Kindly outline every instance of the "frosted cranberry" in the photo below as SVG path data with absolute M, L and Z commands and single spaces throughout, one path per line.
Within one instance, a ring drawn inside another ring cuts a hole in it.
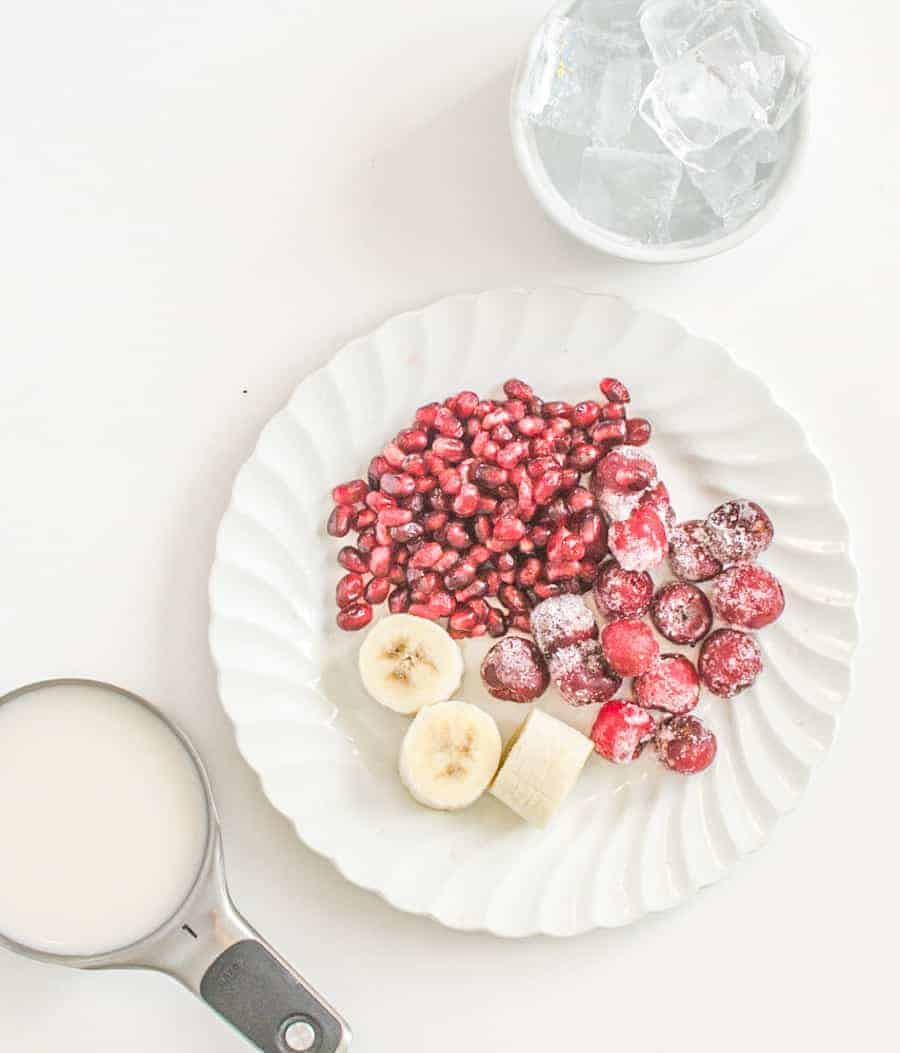
M 345 546 L 338 551 L 337 559 L 338 563 L 347 570 L 359 574 L 365 574 L 368 570 L 368 560 L 358 549 L 351 546 Z
M 393 590 L 388 599 L 388 607 L 391 613 L 404 613 L 408 611 L 410 604 L 410 589 L 403 587 L 398 587 Z
M 679 716 L 665 722 L 658 728 L 655 738 L 655 749 L 658 759 L 670 770 L 685 774 L 694 774 L 702 771 L 711 765 L 717 753 L 717 744 L 715 735 L 694 716 Z
M 599 643 L 592 639 L 558 649 L 549 660 L 550 675 L 566 702 L 576 706 L 604 702 L 611 698 L 621 685 L 621 678 L 608 667 Z
M 572 423 L 576 426 L 586 428 L 593 424 L 599 418 L 601 407 L 597 402 L 591 400 L 580 402 L 574 406 L 571 417 Z
M 348 606 L 362 598 L 365 586 L 363 577 L 357 573 L 348 573 L 337 582 L 335 595 L 337 606 L 341 608 Z
M 621 445 L 626 441 L 627 429 L 626 422 L 621 420 L 613 420 L 611 421 L 599 421 L 591 427 L 590 436 L 591 442 L 595 445 L 601 447 L 611 447 Z
M 501 640 L 486 653 L 481 666 L 481 676 L 489 693 L 496 698 L 521 703 L 530 702 L 542 695 L 549 685 L 550 679 L 546 664 L 539 651 L 532 642 L 521 637 L 510 636 Z
M 722 569 L 722 565 L 707 549 L 707 535 L 704 523 L 699 520 L 689 520 L 675 526 L 670 532 L 669 564 L 674 574 L 683 581 L 694 582 L 706 581 L 716 576 Z
M 727 570 L 714 580 L 712 598 L 714 609 L 725 622 L 745 628 L 760 629 L 774 622 L 784 610 L 785 602 L 782 588 L 777 578 L 764 568 L 753 564 L 740 564 Z
M 606 624 L 601 633 L 601 641 L 607 661 L 611 668 L 621 676 L 637 676 L 648 671 L 659 655 L 659 646 L 650 627 L 643 622 L 635 619 L 619 619 Z
M 669 492 L 664 482 L 660 481 L 656 485 L 641 492 L 638 504 L 639 508 L 649 507 L 658 515 L 665 528 L 669 537 L 675 524 L 676 517 L 671 502 Z
M 655 720 L 648 711 L 632 703 L 617 699 L 606 702 L 601 708 L 590 733 L 597 753 L 615 764 L 627 764 L 638 757 L 647 743 L 653 738 L 656 728 Z
M 648 443 L 651 436 L 651 426 L 648 420 L 641 418 L 632 418 L 626 422 L 626 433 L 625 440 L 629 445 L 637 447 L 645 445 Z
M 336 620 L 338 627 L 345 631 L 357 631 L 363 628 L 371 622 L 373 615 L 373 609 L 368 603 L 358 602 L 343 608 L 337 613 Z
M 682 645 L 694 645 L 705 637 L 711 628 L 713 619 L 711 606 L 704 592 L 695 585 L 683 582 L 672 582 L 662 587 L 653 598 L 650 611 L 653 622 L 660 634 L 670 641 Z
M 650 608 L 654 587 L 652 579 L 647 572 L 625 570 L 614 561 L 609 561 L 602 566 L 594 586 L 594 598 L 600 613 L 609 618 L 639 618 L 644 616 Z
M 649 508 L 636 508 L 626 520 L 615 521 L 610 525 L 607 539 L 610 552 L 624 569 L 630 570 L 645 571 L 659 564 L 663 561 L 668 550 L 668 541 L 665 527 L 656 512 Z
M 734 629 L 717 629 L 707 637 L 701 648 L 698 661 L 698 670 L 702 683 L 714 694 L 723 698 L 730 698 L 752 685 L 762 670 L 762 654 L 756 641 L 750 634 Z
M 708 548 L 711 554 L 723 564 L 754 560 L 771 543 L 774 533 L 772 521 L 764 510 L 754 502 L 746 500 L 737 500 L 724 503 L 712 511 L 705 521 Z
M 335 505 L 353 505 L 363 501 L 369 489 L 368 485 L 363 479 L 358 479 L 338 485 L 334 487 L 332 491 L 332 499 Z
M 354 512 L 350 524 L 352 529 L 358 532 L 363 530 L 371 526 L 376 522 L 377 514 L 375 511 L 367 507 L 363 507 Z
M 385 578 L 372 578 L 366 586 L 364 593 L 365 601 L 372 605 L 376 606 L 384 602 L 387 598 L 391 590 L 391 581 Z
M 352 517 L 352 510 L 350 506 L 346 505 L 336 505 L 329 516 L 326 526 L 326 531 L 330 536 L 339 538 L 346 536 L 349 531 Z
M 592 613 L 579 597 L 572 595 L 551 595 L 533 609 L 530 618 L 530 630 L 540 651 L 548 657 L 560 648 L 598 637 L 598 628 Z M 534 589 L 540 595 L 541 582 Z
M 655 485 L 657 481 L 657 471 L 654 461 L 635 447 L 627 446 L 620 446 L 606 454 L 598 464 L 592 478 L 592 488 L 595 494 L 607 489 L 618 494 L 628 494 L 643 490 Z
M 584 509 L 576 514 L 572 519 L 572 528 L 578 535 L 584 545 L 584 556 L 591 560 L 598 561 L 603 559 L 608 551 L 608 532 L 606 524 L 601 514 L 591 509 Z
M 686 713 L 693 709 L 699 700 L 700 690 L 699 676 L 693 663 L 681 654 L 663 654 L 647 672 L 635 678 L 632 687 L 635 702 L 643 707 L 661 710 L 678 715 Z

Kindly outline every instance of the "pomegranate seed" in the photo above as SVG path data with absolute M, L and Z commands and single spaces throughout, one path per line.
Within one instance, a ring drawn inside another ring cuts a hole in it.
M 351 529 L 359 532 L 375 524 L 377 513 L 366 506 L 354 512 L 351 521 Z
M 335 486 L 332 491 L 332 498 L 335 505 L 353 505 L 362 502 L 368 492 L 369 488 L 366 482 L 360 478 L 346 483 Z
M 599 562 L 589 559 L 581 559 L 581 569 L 579 573 L 579 579 L 589 587 L 592 585 L 596 578 L 599 567 Z
M 415 417 L 416 423 L 421 425 L 425 428 L 431 428 L 434 423 L 435 416 L 440 406 L 436 401 L 428 404 L 421 406 L 416 410 Z
M 433 426 L 436 431 L 442 436 L 455 439 L 459 439 L 463 436 L 464 429 L 462 424 L 456 415 L 444 407 L 440 407 L 436 412 Z
M 504 469 L 507 470 L 513 469 L 521 462 L 528 452 L 528 447 L 526 443 L 515 441 L 510 441 L 498 452 L 496 460 L 499 467 L 498 470 Z
M 368 570 L 368 561 L 359 550 L 351 546 L 345 546 L 337 553 L 337 560 L 340 565 L 347 570 L 359 574 L 365 574 Z
M 485 448 L 490 441 L 489 434 L 486 432 L 480 432 L 472 439 L 471 448 L 473 454 L 479 457 L 483 457 Z
M 422 524 L 427 532 L 434 532 L 444 527 L 448 521 L 448 517 L 445 512 L 437 511 L 433 511 L 423 515 Z
M 553 563 L 558 563 L 566 561 L 579 561 L 585 556 L 585 547 L 583 541 L 576 535 L 561 525 L 551 536 L 548 542 L 547 549 L 548 560 Z
M 473 440 L 482 431 L 481 422 L 476 418 L 472 417 L 466 421 L 464 434 L 468 437 L 469 440 Z
M 545 568 L 545 575 L 548 582 L 553 583 L 563 580 L 577 578 L 580 573 L 581 567 L 579 561 L 561 561 L 559 562 L 548 562 Z
M 528 604 L 525 596 L 523 592 L 514 586 L 509 584 L 501 584 L 499 588 L 499 598 L 505 607 L 511 611 L 524 611 L 528 609 Z
M 451 395 L 444 399 L 443 403 L 443 407 L 453 413 L 455 413 L 456 401 L 456 396 Z
M 401 508 L 407 509 L 413 513 L 414 518 L 421 515 L 424 511 L 426 506 L 426 498 L 424 494 L 414 493 L 413 495 L 400 499 L 399 503 Z
M 446 540 L 453 548 L 462 550 L 468 548 L 471 544 L 471 538 L 465 526 L 456 520 L 447 524 L 447 529 Z
M 530 617 L 527 611 L 521 612 L 516 612 L 511 614 L 508 620 L 509 627 L 517 629 L 523 632 L 530 632 Z
M 600 421 L 623 420 L 626 416 L 626 404 L 610 402 L 601 408 Z
M 416 481 L 416 492 L 425 494 L 432 491 L 438 486 L 437 479 L 433 476 L 428 475 L 420 477 Z
M 441 545 L 434 542 L 430 542 L 422 546 L 410 559 L 410 566 L 418 569 L 423 568 L 429 568 L 435 565 L 442 556 L 443 552 Z
M 373 608 L 366 603 L 357 602 L 340 610 L 336 617 L 337 626 L 345 631 L 357 631 L 363 628 L 371 622 L 373 615 Z
M 537 583 L 540 578 L 543 567 L 541 560 L 535 557 L 528 557 L 518 568 L 516 576 L 516 582 L 520 588 L 531 588 Z
M 515 569 L 517 565 L 516 558 L 511 552 L 505 552 L 497 557 L 495 562 L 498 570 L 502 573 Z
M 526 529 L 524 523 L 519 519 L 510 515 L 505 515 L 498 518 L 495 522 L 493 529 L 492 537 L 497 540 L 503 542 L 517 542 L 525 535 Z
M 459 471 L 454 468 L 447 468 L 440 473 L 438 477 L 438 481 L 441 488 L 445 494 L 454 495 L 458 494 L 463 484 L 463 481 Z
M 485 515 L 479 515 L 475 520 L 474 529 L 477 540 L 483 544 L 491 537 L 491 526 L 490 519 Z
M 447 467 L 447 463 L 432 450 L 426 450 L 423 455 L 427 470 L 433 475 L 436 476 Z
M 438 590 L 433 593 L 428 602 L 431 609 L 438 611 L 438 617 L 448 617 L 455 609 L 456 605 L 456 601 L 449 593 L 442 590 Z
M 409 610 L 410 600 L 410 593 L 408 588 L 398 587 L 393 590 L 388 599 L 388 606 L 391 613 L 404 613 Z
M 531 438 L 541 435 L 544 429 L 544 422 L 541 417 L 533 416 L 524 416 L 522 419 L 516 422 L 516 427 L 519 433 L 527 438 Z
M 477 513 L 489 515 L 496 513 L 498 507 L 498 503 L 497 499 L 489 496 L 480 496 L 478 502 Z
M 381 523 L 376 523 L 374 530 L 377 543 L 380 546 L 390 546 L 393 541 L 389 528 Z
M 452 498 L 444 493 L 440 488 L 436 488 L 428 496 L 429 503 L 432 510 L 446 512 L 450 511 L 452 506 Z
M 562 401 L 551 401 L 544 403 L 543 410 L 543 416 L 546 418 L 567 418 L 571 417 L 573 410 L 572 404 Z
M 602 393 L 610 402 L 621 403 L 626 403 L 630 402 L 630 394 L 626 386 L 618 379 L 607 377 L 599 382 L 599 388 Z
M 458 418 L 465 420 L 472 417 L 479 402 L 478 394 L 467 390 L 459 393 L 456 397 L 455 411 Z
M 424 535 L 424 529 L 419 523 L 413 522 L 390 528 L 389 534 L 391 541 L 403 544 L 417 540 Z
M 573 447 L 568 454 L 566 462 L 567 466 L 582 473 L 592 470 L 599 458 L 600 454 L 596 447 L 586 444 L 580 444 Z
M 495 607 L 490 607 L 487 615 L 485 629 L 493 637 L 502 637 L 506 632 L 507 626 L 505 614 Z
M 390 571 L 386 579 L 372 579 L 375 580 L 386 580 L 391 584 L 397 586 L 402 586 L 407 585 L 405 571 L 405 566 L 399 563 L 395 563 L 391 567 Z M 407 555 L 406 550 L 401 550 L 398 555 Z
M 439 543 L 443 546 L 446 540 L 447 531 L 447 527 L 445 526 L 433 532 L 431 539 Z
M 569 493 L 578 485 L 581 473 L 571 468 L 562 468 L 560 476 L 560 482 L 559 489 L 561 493 Z
M 366 555 L 370 554 L 377 544 L 374 528 L 368 528 L 360 533 L 357 539 L 357 547 L 359 551 Z
M 410 510 L 401 508 L 387 508 L 377 513 L 377 517 L 378 523 L 388 527 L 396 527 L 408 524 L 412 521 L 413 515 Z
M 532 437 L 529 443 L 529 450 L 531 458 L 538 458 L 550 456 L 554 453 L 554 449 L 551 440 L 542 435 Z
M 416 480 L 411 476 L 404 474 L 399 474 L 387 473 L 380 479 L 380 487 L 382 492 L 395 497 L 404 496 L 408 496 L 414 493 L 416 489 Z
M 476 514 L 478 510 L 479 498 L 479 493 L 478 489 L 474 484 L 466 483 L 461 488 L 457 496 L 453 499 L 452 506 L 454 513 L 461 518 L 468 518 Z
M 501 448 L 499 444 L 491 439 L 490 439 L 484 444 L 483 455 L 484 459 L 490 461 L 495 462 Z
M 427 431 L 421 429 L 411 428 L 402 431 L 398 434 L 395 441 L 397 446 L 407 454 L 418 453 L 424 451 L 428 445 L 428 436 Z
M 536 524 L 530 530 L 528 536 L 536 548 L 541 548 L 545 546 L 553 530 L 545 524 Z
M 490 465 L 483 463 L 479 463 L 476 468 L 473 477 L 475 482 L 483 488 L 493 491 L 497 490 L 508 481 L 508 472 L 503 468 Z
M 372 490 L 366 495 L 365 502 L 368 507 L 377 513 L 385 509 L 397 507 L 397 501 L 392 497 L 377 490 Z
M 455 551 L 451 549 L 444 552 L 440 559 L 434 565 L 434 571 L 439 574 L 444 574 L 456 565 L 462 557 Z
M 569 510 L 573 513 L 577 513 L 587 509 L 593 509 L 595 505 L 595 499 L 593 495 L 587 488 L 579 486 L 574 489 L 567 495 L 566 500 Z
M 371 552 L 369 559 L 369 570 L 376 577 L 387 577 L 390 570 L 392 559 L 392 548 L 387 545 L 377 545 Z
M 501 408 L 495 408 L 483 417 L 482 422 L 484 429 L 488 431 L 493 431 L 497 426 L 510 424 L 510 417 L 506 410 Z
M 391 466 L 384 457 L 379 455 L 371 459 L 367 472 L 370 488 L 375 489 L 377 486 L 377 481 L 386 472 L 390 471 Z
M 585 509 L 574 516 L 572 522 L 572 529 L 577 533 L 584 545 L 584 553 L 588 558 L 598 561 L 604 558 L 608 551 L 606 522 L 600 513 L 591 509 Z
M 517 398 L 513 398 L 503 403 L 502 407 L 508 414 L 511 422 L 515 423 L 523 419 L 527 413 L 527 407 L 525 402 Z
M 385 446 L 382 454 L 392 468 L 399 468 L 406 456 L 403 450 L 395 443 L 390 443 Z
M 559 468 L 548 468 L 535 483 L 534 490 L 534 499 L 536 504 L 541 505 L 547 504 L 553 497 L 559 488 L 562 476 Z
M 534 591 L 538 598 L 542 600 L 558 596 L 564 591 L 558 583 L 552 582 L 537 582 L 534 587 Z
M 640 418 L 635 418 L 626 422 L 626 441 L 629 445 L 636 446 L 643 446 L 649 441 L 651 434 L 651 425 L 646 419 Z
M 496 408 L 496 404 L 493 400 L 487 399 L 479 402 L 476 407 L 473 415 L 478 418 L 482 419 Z
M 427 475 L 427 471 L 424 458 L 421 454 L 417 453 L 407 454 L 402 466 L 403 472 L 418 479 Z
M 622 445 L 625 441 L 627 428 L 626 421 L 601 421 L 594 425 L 590 433 L 592 443 L 598 446 L 609 445 Z
M 422 603 L 412 603 L 409 608 L 408 613 L 414 616 L 423 618 L 428 620 L 435 621 L 439 620 L 442 615 L 440 611 L 432 607 L 428 604 Z
M 391 582 L 386 578 L 372 578 L 365 588 L 364 597 L 367 603 L 376 606 L 382 603 L 386 600 L 391 589 Z
M 338 538 L 346 536 L 350 529 L 351 521 L 353 513 L 350 506 L 344 504 L 335 506 L 328 519 L 326 527 L 327 533 L 331 536 Z
M 597 402 L 591 400 L 578 403 L 573 408 L 571 418 L 573 424 L 579 427 L 588 427 L 596 421 L 600 415 L 601 408 Z
M 339 608 L 346 607 L 362 598 L 365 586 L 363 577 L 357 573 L 347 573 L 337 583 L 335 592 L 336 602 Z
M 482 544 L 477 544 L 472 547 L 467 554 L 467 559 L 478 566 L 491 559 L 491 552 Z
M 479 579 L 487 585 L 486 596 L 496 596 L 502 583 L 498 571 L 488 568 L 481 568 L 478 573 Z
M 456 464 L 464 458 L 466 453 L 466 448 L 462 441 L 458 438 L 440 436 L 434 440 L 432 448 L 436 454 L 450 464 Z
M 512 441 L 515 437 L 507 424 L 500 424 L 491 431 L 491 440 L 497 443 L 501 448 Z
M 457 603 L 460 604 L 473 601 L 482 597 L 488 593 L 488 584 L 484 580 L 476 579 L 471 584 L 456 592 Z
M 516 378 L 511 378 L 504 383 L 503 390 L 508 398 L 521 400 L 525 402 L 530 402 L 534 397 L 533 389 L 525 382 Z
M 443 579 L 443 583 L 446 589 L 454 593 L 469 586 L 476 579 L 476 568 L 474 564 L 467 560 L 463 560 L 447 572 Z
M 453 631 L 468 635 L 471 631 L 479 622 L 478 616 L 471 606 L 467 605 L 462 607 L 458 607 L 451 615 L 449 621 L 449 628 Z

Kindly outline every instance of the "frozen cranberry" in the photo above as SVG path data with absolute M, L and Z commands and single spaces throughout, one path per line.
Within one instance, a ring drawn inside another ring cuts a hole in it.
M 667 536 L 671 535 L 671 531 L 675 524 L 676 518 L 675 513 L 672 507 L 669 492 L 664 482 L 660 481 L 656 485 L 641 492 L 638 504 L 640 508 L 648 507 L 655 511 L 666 529 Z
M 615 694 L 621 684 L 621 678 L 609 668 L 598 641 L 591 639 L 558 649 L 549 660 L 550 675 L 565 700 L 571 705 L 578 706 L 607 701 Z
M 541 696 L 549 685 L 550 679 L 546 663 L 537 648 L 530 640 L 516 636 L 508 636 L 497 643 L 487 652 L 481 666 L 481 676 L 489 693 L 496 698 L 520 703 L 529 702 Z
M 725 628 L 716 630 L 707 637 L 701 648 L 698 661 L 698 670 L 702 683 L 714 694 L 723 698 L 730 698 L 752 685 L 762 670 L 762 655 L 756 640 L 749 634 L 738 630 Z
M 594 598 L 600 613 L 609 618 L 641 618 L 648 612 L 653 595 L 654 584 L 650 575 L 645 572 L 625 570 L 614 561 L 608 561 L 601 568 L 594 586 Z
M 648 711 L 632 703 L 617 698 L 605 703 L 600 710 L 591 731 L 591 736 L 597 753 L 615 764 L 625 764 L 634 760 L 653 737 L 656 729 L 655 721 Z
M 662 562 L 668 550 L 668 543 L 665 526 L 657 514 L 651 507 L 636 508 L 627 519 L 613 522 L 608 531 L 608 544 L 610 552 L 625 570 L 646 571 Z
M 619 403 L 626 403 L 630 402 L 630 394 L 627 387 L 618 379 L 607 377 L 599 382 L 599 388 L 602 393 L 610 402 Z
M 661 710 L 678 715 L 688 712 L 694 708 L 699 700 L 700 682 L 696 669 L 690 659 L 678 654 L 663 654 L 647 672 L 635 678 L 632 687 L 635 702 L 642 707 Z
M 705 521 L 708 548 L 712 555 L 724 564 L 753 560 L 771 544 L 774 533 L 772 521 L 764 510 L 757 503 L 747 500 L 736 500 L 724 503 L 712 511 Z
M 597 465 L 592 477 L 592 488 L 596 494 L 606 489 L 619 494 L 627 494 L 646 489 L 657 483 L 657 471 L 654 462 L 647 454 L 635 447 L 625 445 L 617 447 L 606 454 Z
M 681 645 L 694 645 L 704 638 L 711 628 L 713 619 L 711 606 L 705 594 L 695 585 L 682 582 L 672 582 L 662 587 L 653 598 L 650 610 L 652 620 L 657 629 L 666 639 Z
M 778 579 L 763 567 L 753 564 L 739 564 L 722 573 L 714 582 L 712 598 L 715 610 L 725 622 L 745 628 L 760 629 L 774 622 L 783 612 L 785 604 L 783 591 Z
M 602 646 L 608 663 L 615 672 L 622 676 L 637 676 L 648 671 L 659 655 L 659 646 L 649 626 L 637 619 L 618 619 L 607 624 L 603 629 L 601 635 Z
M 655 740 L 655 750 L 658 758 L 668 769 L 685 774 L 699 773 L 711 765 L 717 752 L 716 736 L 694 716 L 678 716 L 661 724 L 656 733 Z
M 541 652 L 548 657 L 561 647 L 568 646 L 597 636 L 598 628 L 592 613 L 579 596 L 571 595 L 551 595 L 532 610 L 530 620 L 530 629 Z M 541 582 L 534 589 L 540 595 Z
M 722 569 L 722 565 L 707 549 L 707 535 L 704 523 L 699 520 L 689 520 L 675 526 L 670 532 L 669 564 L 674 574 L 682 580 L 692 582 L 706 581 L 716 576 Z
M 357 602 L 339 610 L 336 617 L 337 624 L 343 631 L 357 631 L 363 628 L 371 622 L 373 615 L 373 608 L 365 602 Z

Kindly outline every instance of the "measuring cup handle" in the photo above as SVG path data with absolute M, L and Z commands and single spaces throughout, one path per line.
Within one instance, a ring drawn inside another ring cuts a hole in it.
M 346 1025 L 309 985 L 248 925 L 246 937 L 238 940 L 219 954 L 205 972 L 199 986 L 200 997 L 264 1053 L 342 1053 L 350 1047 L 350 1032 Z

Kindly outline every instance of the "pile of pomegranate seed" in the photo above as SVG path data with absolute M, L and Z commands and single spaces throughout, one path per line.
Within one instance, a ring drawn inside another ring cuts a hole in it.
M 703 519 L 677 523 L 668 490 L 645 448 L 652 430 L 648 420 L 626 417 L 631 394 L 619 379 L 600 381 L 601 398 L 582 402 L 542 401 L 526 382 L 512 378 L 503 385 L 504 398 L 489 400 L 469 390 L 419 407 L 409 427 L 400 431 L 369 463 L 368 477 L 335 486 L 327 530 L 333 537 L 357 536 L 337 554 L 345 573 L 336 586 L 337 625 L 352 632 L 369 624 L 376 605 L 434 620 L 445 619 L 454 638 L 531 633 L 535 644 L 516 635 L 499 641 L 485 656 L 481 672 L 488 691 L 496 697 L 524 703 L 541 696 L 551 680 L 571 705 L 601 704 L 592 733 L 597 752 L 616 763 L 630 762 L 652 741 L 659 761 L 674 772 L 695 773 L 713 763 L 716 738 L 693 714 L 703 688 L 726 699 L 751 686 L 762 669 L 762 654 L 752 634 L 781 616 L 785 598 L 776 577 L 753 561 L 771 542 L 774 530 L 767 512 L 750 500 L 727 501 Z M 653 627 L 664 638 L 683 647 L 701 645 L 697 662 L 682 654 L 661 653 Z M 650 573 L 667 558 L 675 579 L 656 589 Z M 632 677 L 630 701 L 614 697 L 626 677 Z M 591 592 L 604 628 L 582 599 Z M 698 584 L 711 581 L 711 601 Z M 711 632 L 716 615 L 725 625 Z
M 628 392 L 622 382 L 610 377 L 600 382 L 601 398 L 575 403 L 541 400 L 526 382 L 512 378 L 503 385 L 503 399 L 487 399 L 469 390 L 418 408 L 409 427 L 400 431 L 370 462 L 367 477 L 336 486 L 326 531 L 339 539 L 355 533 L 356 542 L 341 549 L 337 560 L 347 572 L 336 587 L 337 625 L 351 632 L 369 624 L 375 606 L 386 601 L 392 613 L 406 612 L 434 620 L 446 618 L 453 637 L 502 636 L 510 629 L 530 631 L 529 611 L 548 597 L 589 592 L 608 549 L 603 503 L 627 508 L 627 521 L 616 541 L 624 565 L 662 560 L 667 541 L 657 513 L 668 501 L 664 490 L 652 497 L 641 493 L 655 478 L 655 466 L 636 455 L 650 437 L 649 421 L 627 417 Z M 608 460 L 615 448 L 623 449 L 622 465 Z

